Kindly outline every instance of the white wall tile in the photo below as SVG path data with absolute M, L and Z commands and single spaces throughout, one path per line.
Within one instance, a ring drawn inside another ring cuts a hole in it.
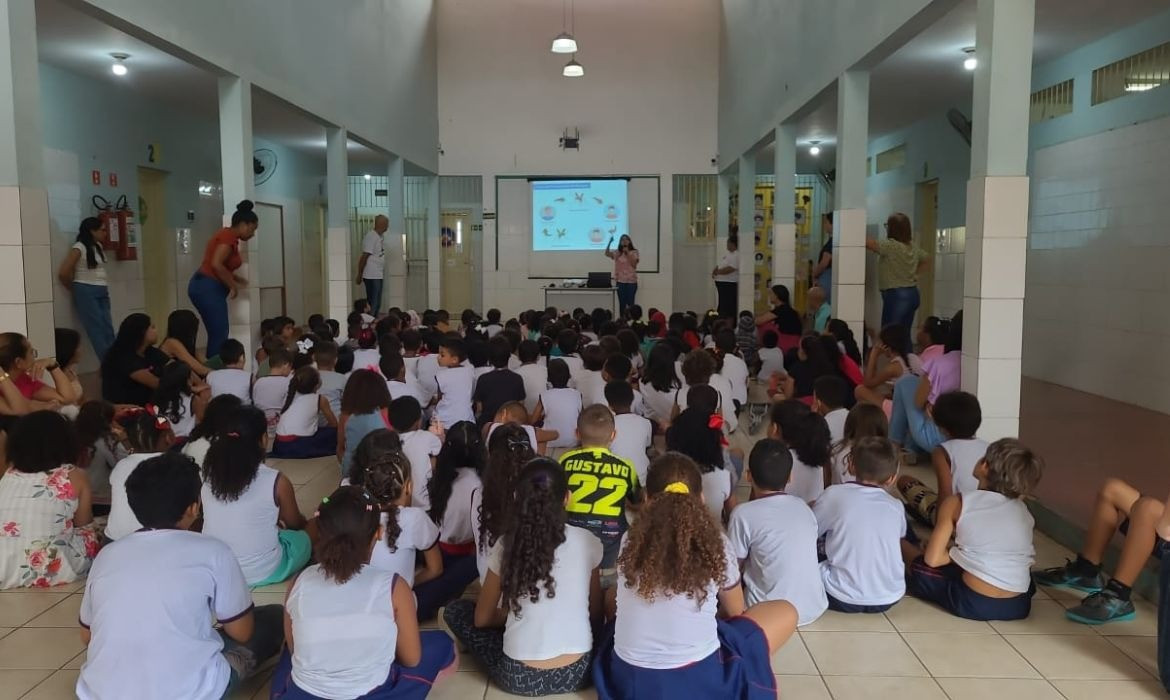
M 0 327 L 6 332 L 12 332 L 27 333 L 27 321 L 25 313 L 25 307 L 23 303 L 0 303 Z
M 21 245 L 0 246 L 0 297 L 0 303 L 12 303 L 21 304 L 26 301 L 26 294 L 24 280 L 24 263 Z
M 7 211 L 9 215 L 0 218 L 0 245 L 19 245 L 21 241 L 21 233 L 20 218 L 18 214 L 20 205 L 20 197 L 19 188 L 14 186 L 2 186 L 0 190 L 0 211 Z
M 23 259 L 25 274 L 25 289 L 27 302 L 53 302 L 53 287 L 56 276 L 50 256 L 50 247 L 47 243 L 42 245 L 23 245 Z

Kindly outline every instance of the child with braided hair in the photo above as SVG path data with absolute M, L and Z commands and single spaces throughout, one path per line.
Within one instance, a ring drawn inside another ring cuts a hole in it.
M 490 677 L 506 692 L 530 696 L 572 692 L 588 685 L 593 644 L 592 621 L 601 617 L 601 594 L 598 568 L 602 558 L 602 544 L 591 532 L 567 523 L 568 488 L 564 470 L 550 458 L 536 458 L 528 462 L 515 480 L 513 516 L 505 533 L 490 549 L 487 573 L 476 603 L 462 598 L 445 607 L 444 620 L 455 636 L 486 664 Z
M 471 511 L 474 522 L 473 533 L 476 549 L 477 566 L 481 582 L 486 579 L 488 553 L 505 532 L 510 514 L 515 480 L 525 464 L 536 456 L 524 426 L 510 422 L 502 425 L 492 432 L 488 441 L 488 458 L 480 488 L 473 491 L 471 498 Z

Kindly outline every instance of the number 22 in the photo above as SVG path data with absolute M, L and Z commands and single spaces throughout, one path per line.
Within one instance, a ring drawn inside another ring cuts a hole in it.
M 619 517 L 622 511 L 618 505 L 625 496 L 628 489 L 626 481 L 617 477 L 610 476 L 598 479 L 595 475 L 577 472 L 570 475 L 568 479 L 568 485 L 573 492 L 568 509 L 571 512 L 611 517 Z M 582 502 L 599 489 L 610 491 L 590 504 Z

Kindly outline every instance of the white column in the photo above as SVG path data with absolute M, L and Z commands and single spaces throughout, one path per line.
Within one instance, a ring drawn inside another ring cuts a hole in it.
M 43 356 L 52 355 L 54 346 L 53 288 L 55 277 L 54 262 L 51 258 L 48 207 L 44 178 L 35 15 L 34 3 L 23 0 L 0 0 L 0 201 L 6 214 L 0 222 L 0 330 L 24 333 Z
M 252 141 L 252 86 L 249 81 L 233 76 L 221 76 L 218 81 L 221 163 L 223 187 L 224 226 L 228 226 L 239 200 L 254 200 L 253 146 Z M 237 273 L 249 280 L 249 284 L 241 289 L 234 300 L 229 300 L 229 337 L 242 342 L 250 358 L 259 342 L 260 301 L 259 284 L 259 236 L 264 234 L 262 220 L 257 233 L 240 251 L 244 263 Z M 207 348 L 209 354 L 217 353 L 218 349 Z
M 1027 176 L 1029 103 L 1035 8 L 1035 0 L 977 0 L 976 55 L 979 61 L 974 84 L 972 166 L 967 195 L 967 244 L 965 260 L 962 388 L 979 396 L 983 415 L 980 436 L 988 440 L 1017 435 L 1019 426 L 1023 312 L 1030 180 Z
M 748 310 L 755 313 L 755 251 L 754 198 L 756 173 L 755 158 L 753 154 L 747 152 L 738 159 L 738 172 L 739 268 L 738 298 L 737 311 Z
M 404 159 L 398 156 L 391 156 L 388 170 L 389 230 L 385 237 L 386 263 L 385 275 L 387 282 L 384 292 L 386 309 L 397 305 L 404 309 L 409 307 L 405 304 L 406 288 L 406 267 L 404 238 L 406 231 L 404 179 Z
M 794 178 L 796 170 L 796 129 L 790 125 L 780 124 L 775 128 L 774 147 L 774 170 L 776 183 L 773 201 L 773 231 L 771 285 L 783 284 L 791 291 L 795 293 L 796 254 L 795 249 L 796 231 L 794 197 Z
M 847 322 L 857 337 L 862 337 L 865 314 L 866 167 L 868 139 L 869 73 L 864 71 L 847 71 L 838 78 L 837 135 L 834 229 L 832 306 L 834 316 Z
M 439 175 L 432 175 L 428 181 L 427 218 L 426 238 L 427 260 L 427 303 L 430 308 L 439 308 L 441 304 L 441 276 L 442 272 L 441 261 L 442 252 L 440 231 L 441 227 L 440 196 L 439 188 L 440 180 Z M 463 309 L 449 309 L 453 316 L 457 316 Z
M 349 223 L 347 130 L 339 127 L 327 127 L 326 132 L 327 260 L 328 279 L 327 294 L 329 316 L 340 320 L 346 318 L 352 309 L 356 281 L 354 276 L 357 259 L 351 248 L 351 236 Z

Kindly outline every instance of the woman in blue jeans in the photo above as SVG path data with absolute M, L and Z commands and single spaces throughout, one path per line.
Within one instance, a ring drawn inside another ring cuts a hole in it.
M 81 222 L 75 242 L 69 250 L 58 271 L 58 279 L 65 288 L 71 292 L 80 319 L 100 363 L 115 339 L 105 266 L 105 257 L 101 246 L 108 238 L 108 230 L 99 218 L 88 217 Z
M 250 200 L 242 200 L 231 217 L 231 227 L 221 229 L 210 239 L 206 247 L 202 263 L 189 282 L 188 291 L 189 298 L 199 313 L 207 330 L 208 340 L 206 356 L 211 357 L 218 356 L 223 343 L 228 337 L 229 321 L 227 300 L 236 296 L 239 290 L 247 285 L 247 280 L 234 272 L 243 264 L 239 249 L 240 241 L 247 241 L 254 236 L 258 225 L 258 217 L 253 210 L 255 205 Z
M 878 274 L 878 283 L 883 302 L 881 328 L 897 323 L 908 330 L 914 327 L 914 318 L 920 303 L 918 284 L 918 275 L 924 271 L 929 262 L 928 253 L 912 243 L 912 228 L 910 220 L 905 214 L 898 212 L 889 216 L 886 225 L 888 237 L 883 239 L 867 238 L 866 247 L 879 255 Z
M 627 308 L 635 304 L 635 300 L 637 289 L 637 273 L 636 269 L 640 259 L 638 251 L 634 246 L 629 235 L 623 234 L 619 240 L 617 251 L 612 250 L 612 236 L 604 253 L 614 261 L 614 279 L 616 283 L 619 308 L 619 315 L 624 315 Z

